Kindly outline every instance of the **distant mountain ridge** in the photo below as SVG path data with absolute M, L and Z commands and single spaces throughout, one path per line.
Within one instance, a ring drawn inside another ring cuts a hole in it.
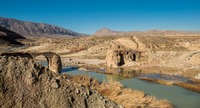
M 109 35 L 107 34 L 112 35 L 116 35 L 121 33 L 123 32 L 115 31 L 107 28 L 103 28 L 98 30 L 93 34 L 96 35 Z
M 117 31 L 106 28 L 104 28 L 97 30 L 93 35 L 99 36 L 114 35 L 120 35 L 118 36 L 129 35 L 144 36 L 179 36 L 192 35 L 190 36 L 195 35 L 195 36 L 197 35 L 199 36 L 200 35 L 200 31 L 183 31 L 167 30 L 157 30 L 141 31 L 130 31 L 124 32 L 126 31 Z
M 71 30 L 56 26 L 48 24 L 43 23 L 39 23 L 29 22 L 19 20 L 10 18 L 6 18 L 0 17 L 0 26 L 4 27 L 21 35 L 28 37 L 28 36 L 35 37 L 46 37 L 63 36 L 82 36 L 86 34 L 84 34 L 75 32 Z

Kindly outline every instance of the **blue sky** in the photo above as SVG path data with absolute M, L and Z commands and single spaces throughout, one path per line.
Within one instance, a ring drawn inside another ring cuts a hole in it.
M 34 22 L 41 22 L 55 25 L 70 29 L 74 31 L 91 34 L 97 30 L 106 27 L 115 30 L 123 31 L 150 30 L 154 29 L 159 30 L 200 30 L 200 0 L 0 0 L 0 16 L 2 17 L 15 18 L 21 20 L 29 21 Z

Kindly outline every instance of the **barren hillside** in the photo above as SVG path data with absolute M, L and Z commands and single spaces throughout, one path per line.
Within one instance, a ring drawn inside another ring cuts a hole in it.
M 183 37 L 173 37 L 143 36 L 125 36 L 121 37 L 111 36 L 93 36 L 89 37 L 71 38 L 47 38 L 33 39 L 33 42 L 23 42 L 26 44 L 30 44 L 33 45 L 22 51 L 53 51 L 62 54 L 71 54 L 75 56 L 76 55 L 81 56 L 79 55 L 86 56 L 91 56 L 89 57 L 96 56 L 104 56 L 104 58 L 107 51 L 107 50 L 112 49 L 126 49 L 137 50 L 145 52 L 150 51 L 181 51 L 200 50 L 200 39 L 197 35 L 197 37 L 189 37 L 191 38 Z
M 61 37 L 72 36 L 82 36 L 86 34 L 84 34 L 78 33 L 71 30 L 67 29 L 52 25 L 43 23 L 38 23 L 22 21 L 16 19 L 8 18 L 4 18 L 0 17 L 0 25 L 8 29 L 25 36 L 38 37 L 59 37 L 63 36 Z
M 123 49 L 130 50 L 136 50 L 141 52 L 140 60 L 137 62 L 132 62 L 134 63 L 124 65 L 124 67 L 128 67 L 136 69 L 143 69 L 150 70 L 149 67 L 154 69 L 151 71 L 157 72 L 162 71 L 169 72 L 182 75 L 186 75 L 193 78 L 198 74 L 198 70 L 200 66 L 200 64 L 196 61 L 200 60 L 199 56 L 200 46 L 200 36 L 176 36 L 172 37 L 156 36 L 90 36 L 92 37 L 71 38 L 61 39 L 55 38 L 57 39 L 35 39 L 31 46 L 27 48 L 19 51 L 34 51 L 38 52 L 45 51 L 53 51 L 62 55 L 62 57 L 67 58 L 74 57 L 72 58 L 93 59 L 98 59 L 105 60 L 106 56 L 108 50 L 125 50 Z M 193 72 L 193 75 L 188 73 Z M 105 63 L 105 61 L 104 61 L 100 63 Z M 27 44 L 31 42 L 26 43 Z

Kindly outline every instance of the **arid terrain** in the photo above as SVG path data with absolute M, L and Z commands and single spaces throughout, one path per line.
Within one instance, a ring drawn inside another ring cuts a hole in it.
M 198 79 L 199 69 L 200 64 L 198 61 L 200 58 L 200 40 L 199 36 L 176 36 L 171 37 L 157 36 L 90 36 L 88 37 L 72 38 L 68 38 L 62 39 L 64 38 L 33 38 L 28 41 L 27 40 L 21 41 L 24 44 L 28 45 L 29 47 L 17 50 L 23 52 L 45 52 L 52 51 L 57 53 L 61 55 L 64 65 L 70 64 L 85 65 L 99 65 L 105 67 L 106 59 L 105 61 L 107 51 L 115 49 L 118 50 L 136 50 L 141 52 L 141 55 L 139 61 L 126 64 L 120 67 L 129 68 L 135 70 L 144 70 L 144 72 L 155 72 L 180 75 L 192 78 Z
M 129 78 L 138 77 L 138 79 L 159 83 L 165 85 L 175 85 L 183 87 L 196 92 L 200 92 L 200 37 L 199 33 L 189 33 L 177 31 L 160 31 L 132 32 L 122 32 L 114 31 L 105 28 L 97 31 L 97 32 L 90 36 L 80 36 L 81 34 L 72 33 L 71 36 L 53 36 L 55 32 L 60 32 L 59 30 L 52 32 L 50 38 L 46 36 L 52 31 L 47 31 L 54 28 L 50 28 L 45 32 L 38 32 L 42 36 L 31 37 L 29 34 L 24 37 L 19 34 L 0 26 L 0 55 L 0 102 L 0 107 L 17 107 L 32 107 L 36 108 L 41 107 L 92 107 L 90 108 L 101 107 L 111 108 L 122 107 L 133 108 L 131 107 L 169 108 L 174 107 L 170 100 L 160 99 L 149 95 L 142 91 L 127 88 L 118 82 L 100 82 L 93 78 L 83 75 L 73 76 L 66 74 L 61 74 L 62 67 L 77 67 L 80 69 L 78 70 L 99 72 L 99 70 L 104 70 L 104 74 L 113 74 Z M 190 83 L 179 80 L 170 81 L 161 79 L 166 77 L 173 78 L 177 76 L 189 79 Z M 160 79 L 140 76 L 146 74 L 157 74 L 162 75 Z M 45 61 L 47 62 L 47 66 L 45 68 L 37 63 Z M 32 31 L 32 29 L 27 30 L 22 29 L 24 33 Z M 42 25 L 38 24 L 34 29 L 39 29 Z M 12 22 L 14 20 L 10 19 L 8 20 Z M 16 29 L 15 31 L 22 30 L 20 29 Z M 73 31 L 69 30 L 65 33 Z M 27 24 L 35 24 L 31 23 L 24 23 Z

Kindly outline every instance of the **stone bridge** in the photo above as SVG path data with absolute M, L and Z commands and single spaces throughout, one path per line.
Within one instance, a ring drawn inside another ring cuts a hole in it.
M 131 62 L 135 62 L 139 61 L 141 52 L 134 50 L 108 50 L 106 56 L 106 63 L 108 67 L 112 67 L 116 68 L 114 67 L 123 66 L 121 65 L 127 64 Z
M 43 55 L 47 60 L 48 65 L 47 63 L 47 65 L 49 69 L 50 70 L 56 73 L 60 73 L 62 69 L 62 64 L 61 59 L 59 55 L 53 52 L 49 52 L 35 53 L 26 53 L 20 52 L 16 52 L 14 53 L 2 53 L 1 56 L 14 56 L 25 57 L 33 59 L 40 55 Z

